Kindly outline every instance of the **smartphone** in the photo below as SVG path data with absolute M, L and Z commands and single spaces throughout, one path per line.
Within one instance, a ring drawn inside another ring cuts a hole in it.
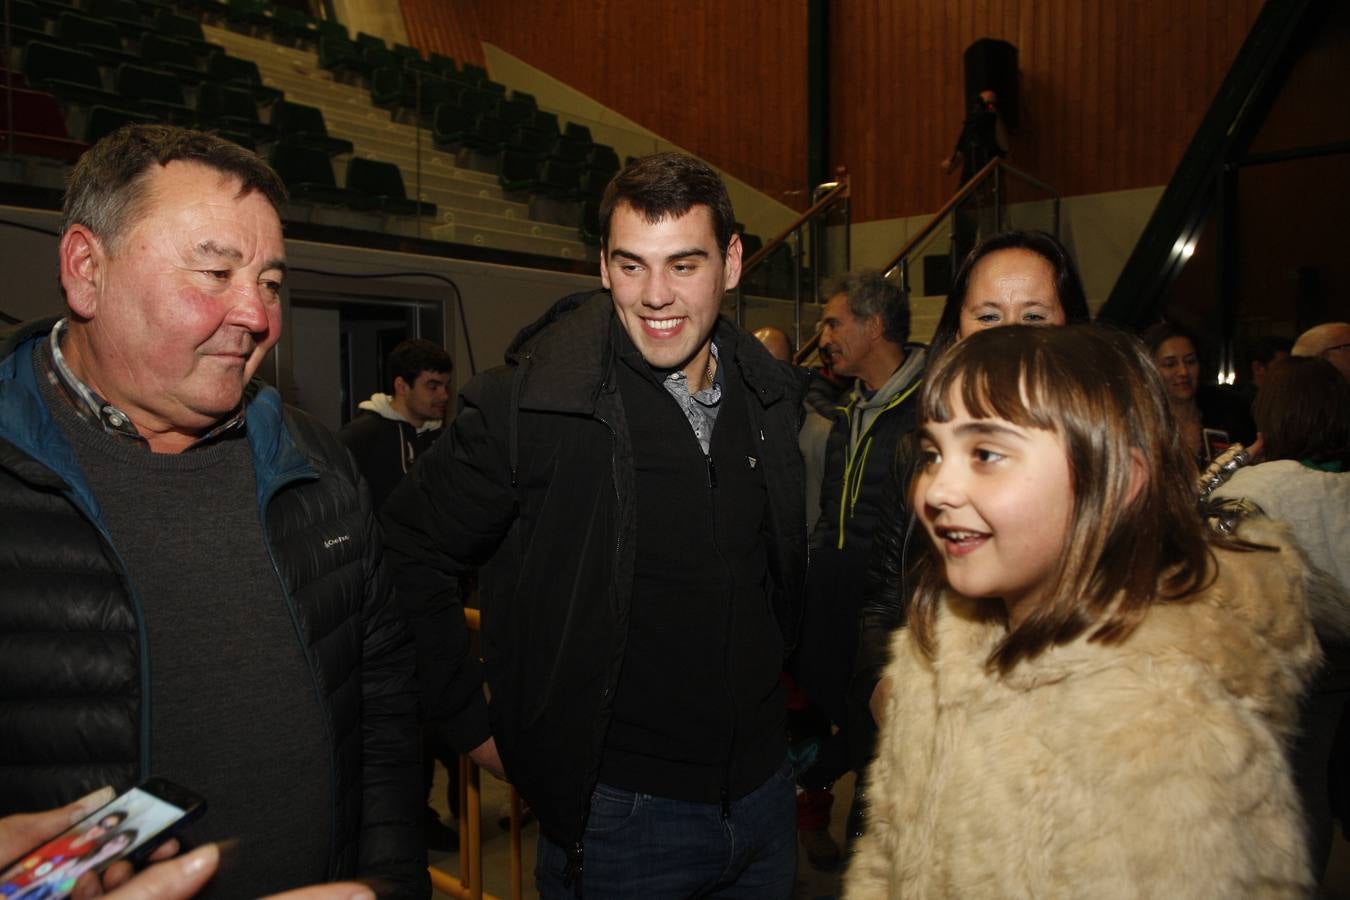
M 194 793 L 165 779 L 151 778 L 123 793 L 58 836 L 25 854 L 0 874 L 0 900 L 49 900 L 68 897 L 79 878 L 87 872 L 99 872 L 120 859 L 143 860 L 178 827 L 198 817 L 205 809 L 205 801 Z

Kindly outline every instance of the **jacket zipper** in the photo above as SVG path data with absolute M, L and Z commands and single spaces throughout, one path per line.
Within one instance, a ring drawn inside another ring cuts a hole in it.
M 860 437 L 859 442 L 851 452 L 846 449 L 845 469 L 839 504 L 839 513 L 837 549 L 844 550 L 846 538 L 845 533 L 846 520 L 852 516 L 861 488 L 862 475 L 869 454 L 875 428 L 883 415 L 902 403 L 918 389 L 923 379 L 918 379 L 907 389 L 895 397 L 882 408 Z M 852 431 L 852 416 L 857 408 L 856 400 L 845 409 L 848 418 L 850 442 Z

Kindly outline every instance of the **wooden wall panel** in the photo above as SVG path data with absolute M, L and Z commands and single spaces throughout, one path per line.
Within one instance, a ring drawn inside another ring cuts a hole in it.
M 1011 162 L 1071 195 L 1157 185 L 1167 181 L 1261 7 L 1261 0 L 1106 0 L 830 0 L 830 165 L 846 165 L 854 177 L 853 219 L 864 221 L 932 212 L 957 188 L 957 177 L 941 173 L 937 163 L 950 152 L 963 120 L 962 51 L 978 37 L 1004 38 L 1018 46 L 1021 71 L 1021 130 L 1012 137 Z M 564 4 L 515 0 L 400 0 L 413 44 L 482 64 L 482 40 L 490 42 L 775 197 L 802 188 L 806 165 L 806 3 L 763 3 L 758 0 L 570 0 Z
M 950 152 L 963 120 L 962 52 L 980 36 L 1005 39 L 1018 46 L 1021 75 L 1021 130 L 1013 137 L 1010 161 L 1071 195 L 1141 187 L 1167 182 L 1261 7 L 1261 0 L 1135 0 L 1129 3 L 1074 0 L 831 0 L 831 164 L 847 166 L 854 175 L 854 216 L 857 222 L 933 212 L 955 189 L 958 180 L 939 171 L 938 162 Z
M 412 45 L 426 52 L 436 52 L 454 58 L 462 64 L 467 62 L 482 66 L 485 60 L 475 4 L 464 0 L 449 3 L 444 0 L 400 0 L 406 28 Z
M 532 0 L 401 0 L 411 40 L 431 50 L 474 32 L 473 40 L 490 42 L 776 198 L 802 190 L 806 175 L 806 4 L 766 4 L 755 0 L 722 0 L 716 3 L 685 0 L 572 0 L 566 3 L 539 3 Z M 472 58 L 464 49 L 455 58 Z

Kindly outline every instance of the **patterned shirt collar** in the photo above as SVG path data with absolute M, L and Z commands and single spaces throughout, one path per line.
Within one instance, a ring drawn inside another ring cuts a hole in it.
M 712 383 L 702 390 L 690 394 L 687 375 L 681 370 L 672 371 L 664 378 L 663 385 L 680 406 L 705 454 L 709 453 L 711 436 L 716 420 L 718 407 L 722 398 L 723 368 L 720 363 L 720 354 L 715 341 L 710 344 L 713 373 Z
M 114 438 L 149 447 L 148 442 L 137 430 L 127 414 L 103 398 L 71 371 L 60 348 L 69 321 L 62 317 L 50 331 L 48 343 L 52 364 L 47 377 L 63 394 L 80 417 L 91 424 L 97 425 Z M 243 428 L 245 419 L 242 401 L 239 409 L 231 416 L 195 440 L 188 449 L 199 447 L 236 428 Z

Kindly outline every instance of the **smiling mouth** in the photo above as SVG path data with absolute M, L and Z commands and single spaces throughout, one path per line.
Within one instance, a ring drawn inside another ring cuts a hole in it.
M 679 332 L 686 321 L 688 317 L 675 317 L 660 319 L 641 318 L 641 321 L 644 329 L 649 335 L 660 338 L 673 336 Z
M 959 557 L 973 552 L 990 539 L 991 535 L 987 533 L 964 529 L 945 527 L 939 527 L 934 529 L 935 534 L 941 542 L 945 553 L 949 556 Z

